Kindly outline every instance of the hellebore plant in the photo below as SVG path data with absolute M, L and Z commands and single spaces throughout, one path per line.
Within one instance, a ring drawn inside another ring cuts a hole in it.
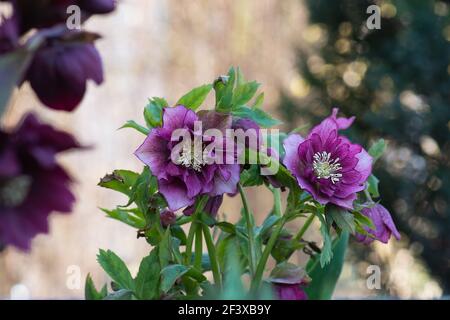
M 123 127 L 135 129 L 146 136 L 134 154 L 143 164 L 142 173 L 125 170 L 117 170 L 101 179 L 100 186 L 120 192 L 128 198 L 128 202 L 113 209 L 102 209 L 107 215 L 136 229 L 138 238 L 144 238 L 151 246 L 149 255 L 143 258 L 136 276 L 132 276 L 123 261 L 114 252 L 101 250 L 97 260 L 112 279 L 110 291 L 106 285 L 98 292 L 89 275 L 86 281 L 86 299 L 269 299 L 298 300 L 331 298 L 343 264 L 349 235 L 354 235 L 356 240 L 368 244 L 375 240 L 386 243 L 392 234 L 399 240 L 399 234 L 388 211 L 371 198 L 379 198 L 377 178 L 371 174 L 373 164 L 384 152 L 384 140 L 377 141 L 368 151 L 343 136 L 341 131 L 350 127 L 355 118 L 338 117 L 338 109 L 333 109 L 331 115 L 305 135 L 282 133 L 272 127 L 280 123 L 262 110 L 264 94 L 255 96 L 260 84 L 246 81 L 239 69 L 231 68 L 228 74 L 191 91 L 178 100 L 171 108 L 164 98 L 151 98 L 144 110 L 145 126 L 129 120 Z M 261 213 L 267 216 L 261 225 L 256 225 L 246 194 L 246 187 L 266 187 L 273 193 L 274 207 Z M 219 213 L 224 195 L 240 197 L 243 203 L 238 223 L 230 223 Z M 321 225 L 319 229 L 323 240 L 320 245 L 306 238 L 306 231 L 316 226 L 314 219 Z M 295 265 L 288 261 L 298 249 L 310 256 L 305 266 Z M 215 91 L 215 106 L 213 110 L 197 111 L 211 91 Z M 303 222 L 298 231 L 286 224 L 295 220 Z M 282 193 L 287 193 L 287 203 L 282 202 Z M 271 269 L 269 262 L 272 256 L 276 266 Z

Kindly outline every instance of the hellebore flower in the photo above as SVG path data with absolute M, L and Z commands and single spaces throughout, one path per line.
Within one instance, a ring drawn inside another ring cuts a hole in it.
M 304 290 L 304 287 L 309 283 L 310 279 L 307 275 L 303 268 L 297 266 L 290 263 L 283 262 L 275 268 L 271 273 L 269 280 L 272 284 L 275 294 L 279 300 L 306 300 L 308 299 L 307 295 Z
M 26 78 L 42 103 L 53 109 L 68 111 L 72 111 L 82 100 L 86 91 L 87 83 L 89 79 L 93 80 L 97 85 L 103 83 L 103 70 L 101 58 L 93 43 L 89 42 L 75 41 L 60 41 L 60 39 L 49 39 L 44 47 L 37 51 L 26 74 Z M 76 37 L 83 34 L 78 32 L 70 32 L 69 37 Z
M 169 210 L 163 210 L 160 214 L 160 218 L 161 224 L 163 227 L 167 227 L 176 223 L 176 215 L 173 211 Z
M 351 125 L 355 118 L 336 118 L 338 109 L 334 108 L 331 116 L 327 118 L 314 128 L 305 139 L 297 134 L 290 135 L 284 142 L 284 148 L 286 152 L 283 163 L 296 179 L 300 187 L 309 192 L 315 200 L 322 204 L 332 203 L 343 208 L 353 209 L 353 202 L 356 198 L 356 193 L 363 190 L 365 182 L 371 173 L 372 159 L 366 151 L 359 145 L 353 144 L 345 137 L 339 135 L 337 130 L 346 129 Z
M 0 245 L 12 245 L 23 250 L 29 250 L 31 239 L 39 233 L 48 233 L 48 227 L 47 218 L 52 211 L 67 213 L 71 211 L 75 199 L 69 188 L 71 179 L 61 166 L 57 164 L 55 155 L 69 149 L 80 147 L 71 135 L 54 129 L 50 126 L 40 123 L 35 116 L 30 114 L 26 116 L 18 129 L 12 133 L 0 132 Z
M 235 153 L 222 150 L 226 159 L 220 163 L 208 161 L 214 157 L 208 150 L 210 143 L 217 142 L 225 149 L 227 144 L 225 130 L 231 127 L 231 117 L 211 111 L 202 111 L 197 114 L 183 106 L 163 109 L 163 127 L 152 129 L 142 145 L 136 150 L 135 154 L 143 163 L 147 165 L 158 180 L 159 192 L 165 197 L 170 210 L 177 210 L 184 207 L 193 205 L 197 196 L 206 195 L 213 197 L 236 192 L 240 169 L 237 163 Z M 223 135 L 224 141 L 215 141 L 213 137 L 194 130 L 194 124 L 197 120 L 201 122 L 203 131 L 210 129 L 219 130 Z M 179 142 L 181 137 L 175 137 L 176 133 L 183 130 L 193 140 Z M 200 140 L 200 145 L 196 146 L 196 138 Z M 173 154 L 180 155 L 174 158 Z
M 379 242 L 387 243 L 392 235 L 398 240 L 400 240 L 400 234 L 397 229 L 389 212 L 385 207 L 377 203 L 374 207 L 370 208 L 365 208 L 360 212 L 372 220 L 375 229 L 370 229 L 369 227 L 365 227 L 365 229 L 370 235 L 359 234 L 355 234 L 356 240 L 365 244 L 369 244 L 376 240 L 381 241 Z
M 65 23 L 69 17 L 66 9 L 70 6 L 75 5 L 79 7 L 84 19 L 94 14 L 104 14 L 109 13 L 116 9 L 116 0 L 32 0 L 2 0 L 0 1 L 12 3 L 14 10 L 20 21 L 20 34 L 23 34 L 34 28 L 48 28 L 61 23 Z

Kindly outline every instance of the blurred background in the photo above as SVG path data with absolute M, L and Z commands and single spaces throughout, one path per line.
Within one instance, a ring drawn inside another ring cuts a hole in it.
M 42 108 L 31 89 L 25 85 L 14 94 L 9 111 L 4 120 L 6 126 L 15 124 L 27 110 L 38 110 L 43 119 L 76 135 L 81 142 L 95 148 L 63 155 L 60 159 L 76 180 L 75 190 L 78 201 L 71 215 L 52 215 L 50 223 L 51 234 L 36 237 L 29 255 L 10 247 L 0 254 L 0 297 L 43 298 L 83 298 L 84 278 L 90 272 L 98 285 L 108 280 L 96 261 L 98 248 L 111 249 L 124 259 L 132 272 L 136 272 L 140 261 L 149 249 L 144 239 L 137 239 L 134 229 L 105 217 L 98 207 L 111 208 L 126 200 L 115 193 L 96 186 L 101 177 L 115 169 L 141 170 L 142 166 L 132 154 L 143 140 L 143 136 L 133 131 L 117 130 L 127 119 L 141 120 L 143 108 L 148 97 L 163 96 L 172 104 L 191 88 L 211 81 L 228 70 L 231 65 L 240 66 L 248 79 L 258 80 L 266 94 L 265 108 L 284 121 L 283 130 L 291 130 L 301 126 L 312 126 L 330 113 L 332 106 L 339 106 L 343 115 L 357 115 L 356 123 L 347 133 L 354 140 L 366 145 L 381 137 L 388 141 L 388 150 L 374 170 L 381 181 L 382 203 L 392 212 L 403 239 L 399 242 L 391 241 L 388 245 L 376 244 L 366 247 L 352 241 L 342 276 L 335 294 L 336 298 L 390 297 L 427 299 L 445 297 L 450 291 L 450 6 L 449 1 L 397 0 L 387 1 L 345 0 L 339 1 L 311 0 L 213 0 L 121 0 L 115 14 L 91 18 L 86 27 L 100 32 L 104 38 L 97 44 L 103 58 L 106 82 L 98 88 L 91 85 L 81 106 L 73 113 L 67 114 Z M 261 221 L 272 205 L 268 190 L 252 189 L 249 196 L 257 221 Z M 381 290 L 369 290 L 366 284 L 368 265 L 380 265 L 382 280 Z M 367 7 L 375 3 L 381 7 L 381 30 L 367 30 Z M 238 199 L 226 199 L 220 212 L 232 220 L 238 217 L 240 205 Z M 291 259 L 301 263 L 305 257 L 300 254 Z M 314 232 L 305 236 L 313 239 Z

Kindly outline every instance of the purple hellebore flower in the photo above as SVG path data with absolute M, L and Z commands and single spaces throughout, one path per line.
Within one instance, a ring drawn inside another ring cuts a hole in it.
M 306 300 L 308 299 L 307 295 L 300 284 L 273 284 L 274 289 L 275 293 L 279 300 Z
M 89 42 L 67 42 L 51 39 L 45 46 L 37 51 L 26 74 L 25 80 L 29 81 L 31 86 L 43 104 L 53 109 L 68 111 L 72 111 L 82 100 L 86 91 L 87 82 L 90 78 L 97 84 L 103 83 L 103 70 L 101 58 L 93 43 Z M 80 33 L 70 33 L 74 36 Z
M 300 186 L 311 194 L 315 200 L 322 204 L 332 203 L 343 208 L 353 209 L 353 202 L 357 197 L 356 193 L 363 190 L 365 182 L 371 173 L 372 159 L 366 151 L 359 145 L 353 144 L 345 137 L 339 135 L 338 131 L 349 127 L 355 118 L 337 118 L 338 109 L 334 107 L 332 115 L 313 128 L 306 139 L 297 134 L 290 135 L 284 142 L 284 148 L 286 152 L 283 162 L 289 171 L 293 174 Z
M 397 229 L 389 212 L 385 207 L 377 203 L 374 207 L 370 208 L 364 208 L 361 213 L 371 219 L 373 223 L 375 228 L 374 230 L 367 227 L 364 229 L 372 236 L 360 234 L 355 234 L 356 240 L 365 244 L 369 244 L 376 240 L 381 241 L 379 242 L 387 243 L 392 235 L 399 241 L 401 237 Z
M 201 121 L 203 131 L 210 129 L 216 129 L 221 131 L 225 137 L 225 130 L 231 127 L 231 116 L 211 111 L 202 111 L 197 114 L 193 111 L 183 106 L 163 108 L 163 127 L 152 129 L 142 145 L 136 150 L 135 154 L 143 163 L 147 165 L 158 180 L 159 192 L 165 197 L 170 210 L 177 210 L 194 204 L 197 196 L 206 195 L 213 197 L 236 192 L 240 169 L 236 160 L 231 164 L 210 163 L 203 158 L 207 145 L 212 142 L 211 138 L 202 133 L 194 132 L 194 122 Z M 173 141 L 173 133 L 178 129 L 184 129 L 194 141 L 192 145 L 179 149 L 180 143 L 187 144 L 178 140 Z M 196 153 L 195 146 L 195 136 L 201 140 L 200 158 Z M 172 161 L 173 152 L 179 153 L 180 157 Z M 236 157 L 235 153 L 232 157 Z
M 84 18 L 88 17 L 94 14 L 104 14 L 109 13 L 115 10 L 116 4 L 116 0 L 31 0 L 0 0 L 4 2 L 10 2 L 14 8 L 14 13 L 18 15 L 21 35 L 34 28 L 48 28 L 61 23 L 65 23 L 69 16 L 66 9 L 70 6 L 75 5 L 79 7 Z
M 308 299 L 307 295 L 304 290 L 304 287 L 308 285 L 310 279 L 302 268 L 287 262 L 283 262 L 272 270 L 271 275 L 269 279 L 274 289 L 275 293 L 279 300 L 306 300 Z
M 23 250 L 29 250 L 31 239 L 39 233 L 48 233 L 48 223 L 47 218 L 52 211 L 67 213 L 71 211 L 75 198 L 70 190 L 71 178 L 57 162 L 55 156 L 59 153 L 74 148 L 80 147 L 71 135 L 54 129 L 50 126 L 40 123 L 34 115 L 30 114 L 24 118 L 22 123 L 15 132 L 11 133 L 0 131 L 0 245 L 12 245 Z
M 176 215 L 173 211 L 169 210 L 165 209 L 167 210 L 163 210 L 160 214 L 160 218 L 161 224 L 163 227 L 167 227 L 176 223 L 176 219 L 177 219 Z

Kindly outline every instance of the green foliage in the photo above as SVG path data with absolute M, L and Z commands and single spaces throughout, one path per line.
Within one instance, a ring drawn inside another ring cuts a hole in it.
M 132 120 L 128 120 L 123 126 L 118 129 L 120 129 L 129 128 L 134 129 L 139 132 L 145 135 L 148 135 L 149 133 L 149 129 L 137 123 L 136 121 Z
M 163 108 L 168 107 L 168 104 L 166 100 L 162 98 L 156 97 L 152 97 L 154 98 L 149 99 L 148 104 L 145 106 L 144 111 L 144 118 L 148 128 L 160 127 L 162 124 L 162 118 Z
M 138 299 L 148 300 L 152 299 L 156 299 L 160 297 L 159 291 L 160 275 L 161 267 L 159 263 L 158 253 L 158 249 L 154 249 L 150 254 L 142 260 L 140 264 L 138 273 L 135 279 L 136 287 L 136 295 Z
M 107 289 L 106 285 L 102 287 L 102 288 L 99 292 L 96 288 L 90 275 L 89 273 L 88 275 L 85 284 L 85 299 L 88 300 L 100 300 L 104 299 L 107 295 Z
M 206 84 L 208 85 L 203 85 L 192 90 L 179 99 L 176 105 L 182 105 L 190 109 L 195 110 L 203 103 L 209 93 L 212 89 L 213 86 L 210 84 Z
M 98 262 L 115 283 L 122 289 L 134 291 L 135 287 L 134 281 L 128 269 L 123 261 L 113 252 L 109 250 L 108 251 L 100 250 L 100 251 L 97 257 Z
M 325 208 L 325 213 L 327 217 L 327 219 L 329 218 L 334 222 L 335 222 L 340 231 L 344 231 L 354 235 L 355 231 L 355 226 L 354 215 L 346 210 L 336 206 L 332 205 L 327 205 Z
M 342 232 L 339 238 L 335 239 L 332 247 L 333 257 L 328 265 L 324 266 L 317 264 L 317 259 L 310 259 L 306 268 L 308 274 L 312 280 L 310 284 L 305 289 L 309 299 L 314 300 L 327 300 L 331 298 L 343 267 L 349 236 L 349 232 Z
M 383 154 L 385 150 L 386 146 L 385 140 L 384 139 L 380 139 L 372 145 L 368 151 L 369 155 L 371 155 L 373 159 L 374 162 L 380 158 Z

